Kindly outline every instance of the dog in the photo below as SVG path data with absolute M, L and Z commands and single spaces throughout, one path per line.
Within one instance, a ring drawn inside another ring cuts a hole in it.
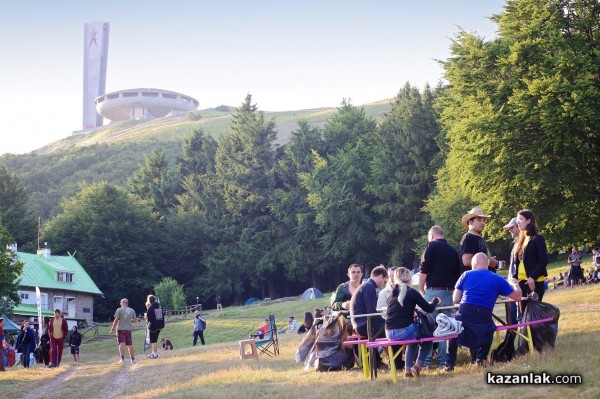
M 163 350 L 173 350 L 173 346 L 170 340 L 169 339 L 161 338 L 160 341 L 162 345 Z

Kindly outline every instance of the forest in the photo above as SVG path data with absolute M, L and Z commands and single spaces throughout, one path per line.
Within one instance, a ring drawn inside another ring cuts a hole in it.
M 197 295 L 207 307 L 213 307 L 216 294 L 222 297 L 224 305 L 241 303 L 250 296 L 275 298 L 299 294 L 311 285 L 327 292 L 344 280 L 348 264 L 361 262 L 368 270 L 379 264 L 416 266 L 430 226 L 437 224 L 444 228 L 448 242 L 456 246 L 463 231 L 459 218 L 475 205 L 492 215 L 484 236 L 500 259 L 509 251 L 509 236 L 500 228 L 522 208 L 533 209 L 551 252 L 573 245 L 588 246 L 599 244 L 600 100 L 600 6 L 597 1 L 555 1 L 523 0 L 508 2 L 503 12 L 492 17 L 498 26 L 498 36 L 490 42 L 460 29 L 451 42 L 451 56 L 443 62 L 445 82 L 420 89 L 407 82 L 391 101 L 391 108 L 380 121 L 366 115 L 363 109 L 344 99 L 334 115 L 321 127 L 301 121 L 285 143 L 278 143 L 274 119 L 267 119 L 249 94 L 235 110 L 229 132 L 216 138 L 199 129 L 182 142 L 164 143 L 141 142 L 94 146 L 47 155 L 28 154 L 0 156 L 0 222 L 23 251 L 34 252 L 38 244 L 38 223 L 43 219 L 40 238 L 58 254 L 73 253 L 105 294 L 94 311 L 102 318 L 108 316 L 121 296 L 127 295 L 135 307 L 161 278 L 167 275 L 183 285 L 190 304 Z

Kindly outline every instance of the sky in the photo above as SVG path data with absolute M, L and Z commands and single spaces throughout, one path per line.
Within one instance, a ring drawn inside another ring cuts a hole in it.
M 223 105 L 239 106 L 249 92 L 261 111 L 278 111 L 339 106 L 344 98 L 356 105 L 392 98 L 407 81 L 421 89 L 428 83 L 434 87 L 444 76 L 438 61 L 448 58 L 451 41 L 461 29 L 490 40 L 495 37 L 497 28 L 488 17 L 502 11 L 504 2 L 499 0 L 430 0 L 422 2 L 399 0 L 369 2 L 348 0 L 262 1 L 201 0 L 157 1 L 152 0 L 54 1 L 31 0 L 4 3 L 0 15 L 0 153 L 26 153 L 82 130 L 83 64 L 83 23 L 98 21 L 110 22 L 106 92 L 136 88 L 155 88 L 175 91 L 197 98 L 202 109 Z

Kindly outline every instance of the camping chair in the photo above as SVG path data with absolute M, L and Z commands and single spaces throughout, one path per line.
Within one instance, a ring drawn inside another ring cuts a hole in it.
M 279 354 L 279 348 L 277 330 L 274 315 L 269 315 L 269 334 L 267 339 L 256 341 L 256 346 L 259 352 L 259 355 L 265 354 L 269 356 L 275 356 Z

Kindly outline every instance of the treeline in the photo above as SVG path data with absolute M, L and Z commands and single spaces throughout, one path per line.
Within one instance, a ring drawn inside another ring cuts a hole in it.
M 463 232 L 459 218 L 476 204 L 493 216 L 485 231 L 497 251 L 508 248 L 508 236 L 500 228 L 521 208 L 533 209 L 551 250 L 600 242 L 597 226 L 600 192 L 597 181 L 600 169 L 600 59 L 597 55 L 600 21 L 598 1 L 509 0 L 504 11 L 493 18 L 499 25 L 499 36 L 490 42 L 461 30 L 452 42 L 450 58 L 443 62 L 447 84 L 420 90 L 407 83 L 392 101 L 392 108 L 379 123 L 345 100 L 322 128 L 301 122 L 286 145 L 277 145 L 273 120 L 267 120 L 248 96 L 234 114 L 231 131 L 217 141 L 200 130 L 185 141 L 178 157 L 166 150 L 154 151 L 125 184 L 97 182 L 73 192 L 44 227 L 43 240 L 49 242 L 54 252 L 77 251 L 77 257 L 106 295 L 96 309 L 102 317 L 113 311 L 120 297 L 126 295 L 141 307 L 144 294 L 163 276 L 171 276 L 184 285 L 188 300 L 197 296 L 210 307 L 218 293 L 226 303 L 239 303 L 249 296 L 276 297 L 298 294 L 311 285 L 328 291 L 343 279 L 349 263 L 413 265 L 429 226 L 441 224 L 450 243 L 456 245 Z M 11 233 L 30 222 L 17 223 L 14 214 L 6 219 L 0 201 L 0 219 Z M 16 183 L 9 173 L 5 179 Z
M 380 263 L 413 263 L 415 231 L 419 234 L 431 223 L 420 209 L 432 188 L 435 169 L 433 159 L 440 153 L 436 141 L 440 132 L 433 107 L 436 92 L 426 88 L 423 93 L 407 84 L 394 100 L 392 111 L 379 125 L 359 108 L 345 102 L 323 128 L 312 127 L 302 121 L 286 146 L 277 146 L 273 120 L 266 120 L 249 95 L 234 114 L 231 133 L 217 141 L 200 130 L 184 142 L 182 156 L 169 164 L 164 152 L 154 150 L 124 188 L 105 182 L 85 186 L 72 198 L 62 202 L 62 210 L 44 226 L 43 240 L 49 242 L 56 253 L 77 250 L 77 257 L 106 295 L 108 305 L 99 304 L 96 312 L 108 314 L 120 296 L 140 297 L 165 274 L 184 284 L 188 298 L 200 297 L 207 304 L 218 294 L 228 303 L 240 303 L 249 296 L 278 297 L 298 294 L 310 286 L 328 290 L 342 278 L 348 263 L 359 262 L 369 266 Z

